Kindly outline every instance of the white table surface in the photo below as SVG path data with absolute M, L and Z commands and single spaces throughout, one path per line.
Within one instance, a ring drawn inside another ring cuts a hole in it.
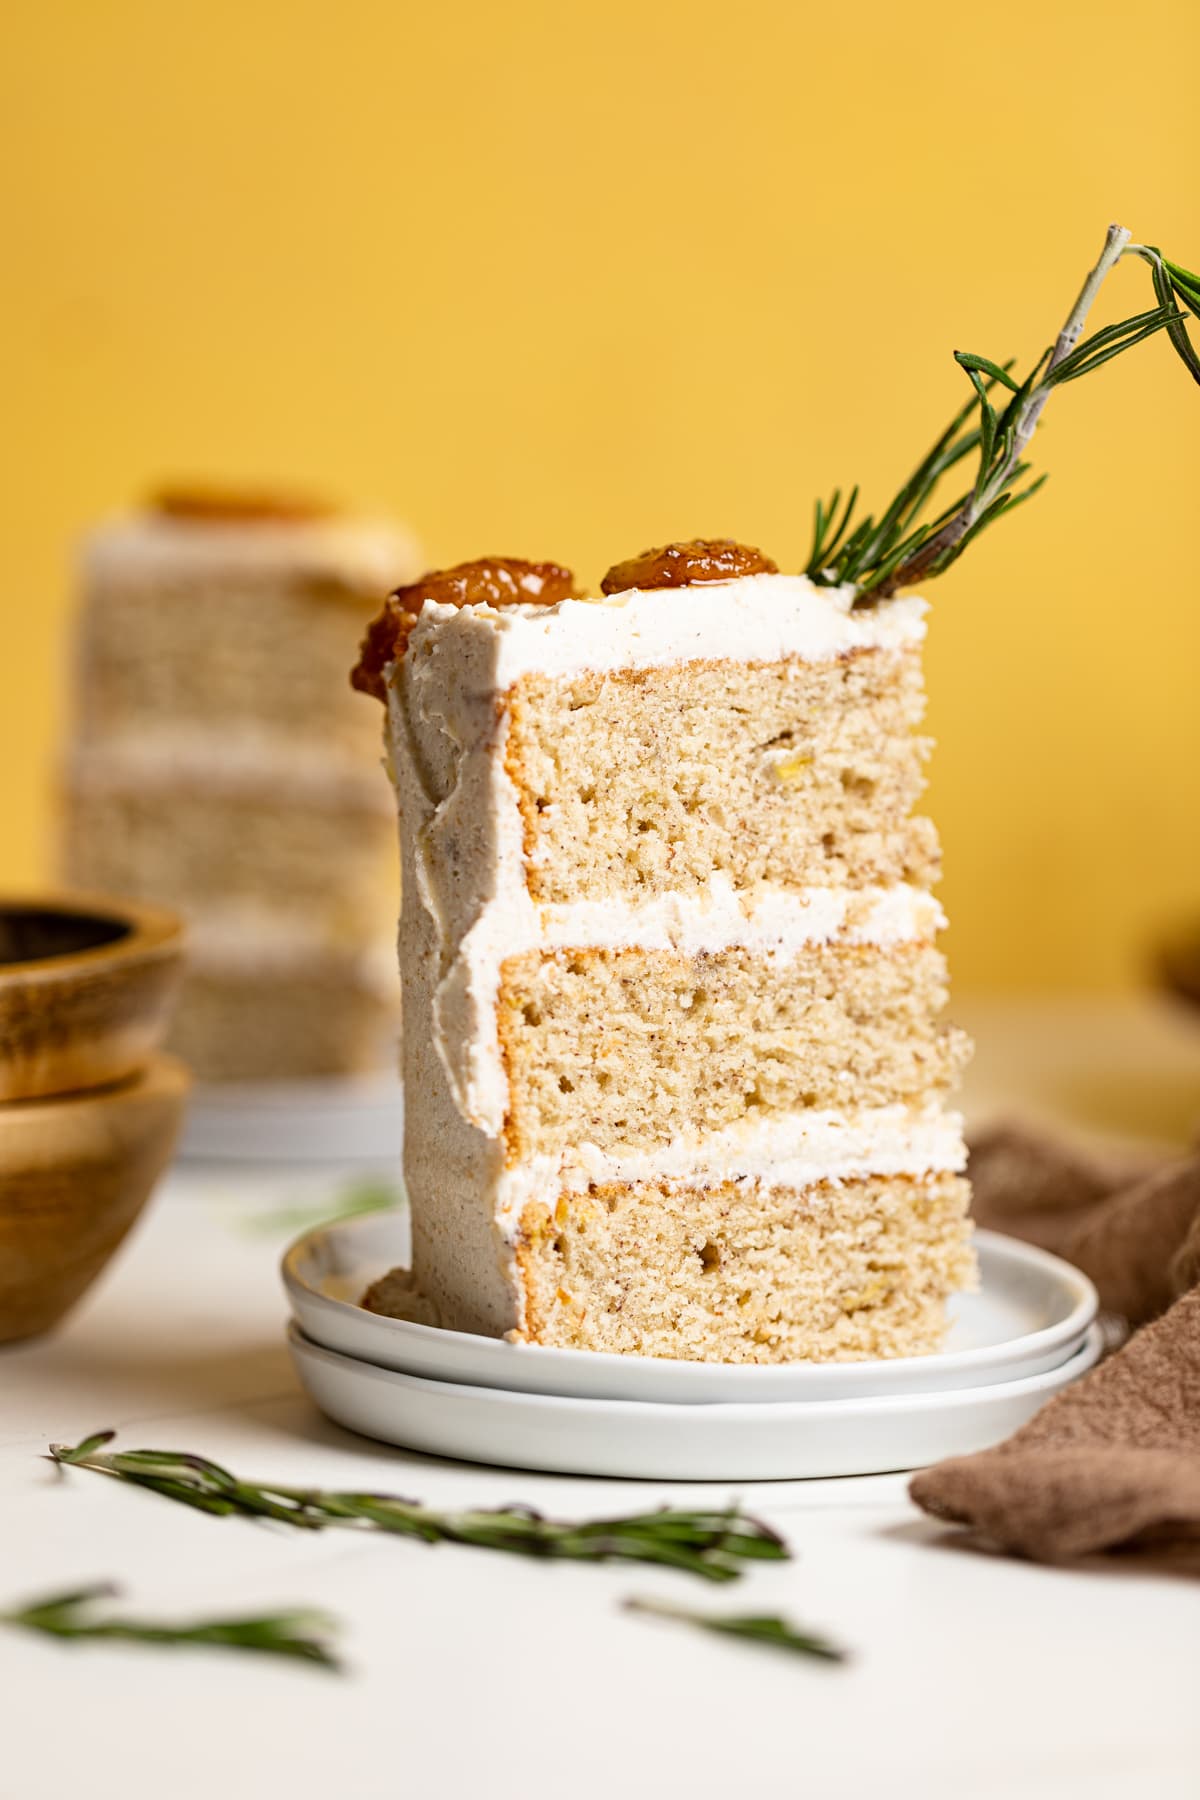
M 183 1616 L 316 1604 L 344 1621 L 343 1675 L 222 1651 L 55 1643 L 0 1629 L 0 1800 L 276 1795 L 376 1799 L 747 1795 L 982 1800 L 1200 1794 L 1200 1584 L 1128 1570 L 1052 1571 L 960 1548 L 908 1503 L 904 1476 L 747 1486 L 742 1500 L 785 1533 L 797 1558 L 720 1589 L 654 1569 L 535 1564 L 487 1552 L 209 1518 L 85 1471 L 58 1472 L 39 1457 L 46 1444 L 117 1426 L 124 1445 L 198 1449 L 248 1474 L 327 1486 L 373 1485 L 440 1505 L 526 1503 L 578 1517 L 671 1501 L 726 1501 L 728 1489 L 559 1478 L 445 1463 L 369 1444 L 321 1420 L 298 1390 L 285 1352 L 277 1257 L 291 1230 L 277 1210 L 325 1205 L 343 1183 L 337 1172 L 179 1171 L 165 1186 L 124 1251 L 62 1331 L 0 1354 L 0 1605 L 99 1580 L 120 1581 L 128 1612 Z M 983 1040 L 971 1105 L 976 1114 L 1022 1103 L 1075 1126 L 1178 1139 L 1200 1109 L 1200 1036 L 1144 1006 L 1068 1007 L 962 1009 Z M 782 1611 L 830 1632 L 854 1652 L 849 1666 L 825 1666 L 620 1613 L 630 1593 L 717 1608 Z

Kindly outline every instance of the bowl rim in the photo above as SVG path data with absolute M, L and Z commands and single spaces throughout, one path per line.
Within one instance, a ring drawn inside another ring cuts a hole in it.
M 87 948 L 0 964 L 0 988 L 31 982 L 48 983 L 68 981 L 104 966 L 108 967 L 183 954 L 185 925 L 179 914 L 161 905 L 88 890 L 52 889 L 28 893 L 0 894 L 0 916 L 36 912 L 58 914 L 64 918 L 87 919 L 126 926 L 125 933 L 114 940 Z
M 60 1132 L 66 1123 L 81 1122 L 91 1125 L 126 1109 L 134 1110 L 166 1098 L 184 1100 L 191 1093 L 192 1075 L 189 1066 L 169 1050 L 156 1050 L 149 1055 L 143 1065 L 122 1079 L 91 1088 L 74 1089 L 59 1093 L 41 1094 L 0 1102 L 0 1178 L 5 1171 L 6 1155 L 12 1145 L 49 1131 Z

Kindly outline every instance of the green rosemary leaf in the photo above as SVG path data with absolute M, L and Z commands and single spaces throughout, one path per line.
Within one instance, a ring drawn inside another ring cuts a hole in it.
M 1200 282 L 1193 278 L 1185 285 L 1169 272 L 1169 266 L 1165 266 L 1157 256 L 1151 263 L 1151 271 L 1157 297 L 1164 307 L 1173 306 L 1176 295 L 1195 308 L 1200 309 Z M 1200 358 L 1194 348 L 1182 320 L 1168 325 L 1168 331 L 1173 346 L 1195 380 L 1200 382 Z
M 89 1588 L 46 1597 L 0 1614 L 0 1623 L 64 1640 L 119 1640 L 166 1646 L 220 1646 L 302 1660 L 334 1670 L 339 1666 L 328 1641 L 336 1628 L 327 1615 L 309 1610 L 293 1610 L 280 1614 L 174 1623 L 96 1615 L 96 1602 L 117 1596 L 118 1590 L 112 1584 L 98 1584 Z
M 1160 256 L 1160 260 L 1170 279 L 1172 286 L 1186 296 L 1190 303 L 1200 303 L 1200 276 Z
M 1183 316 L 1172 304 L 1140 315 L 1098 333 L 1081 344 L 1042 378 L 1045 386 L 1056 386 L 1078 378 L 1171 324 L 1182 320 Z
M 253 1236 L 292 1237 L 336 1220 L 344 1221 L 369 1213 L 390 1210 L 406 1203 L 403 1187 L 383 1180 L 368 1178 L 349 1182 L 326 1200 L 305 1204 L 284 1205 L 260 1211 L 238 1209 L 237 1222 L 240 1231 Z
M 84 1462 L 105 1445 L 115 1439 L 116 1431 L 106 1430 L 91 1435 L 72 1448 L 64 1446 L 53 1446 L 53 1460 L 65 1466 Z
M 992 472 L 995 450 L 997 426 L 997 415 L 988 398 L 984 384 L 975 369 L 964 364 L 978 398 L 980 411 L 980 440 L 979 469 L 975 490 L 976 496 L 981 495 Z
M 778 1615 L 729 1615 L 704 1613 L 649 1599 L 629 1598 L 624 1603 L 625 1610 L 688 1624 L 705 1631 L 750 1640 L 792 1653 L 833 1662 L 845 1662 L 849 1655 L 844 1649 L 818 1633 L 796 1626 Z
M 1009 365 L 1002 367 L 989 359 L 972 353 L 954 351 L 955 360 L 970 373 L 979 372 L 989 375 L 993 381 L 998 381 L 1014 393 L 1019 392 L 1019 385 L 1008 372 Z
M 380 1531 L 429 1543 L 448 1542 L 533 1557 L 590 1561 L 625 1560 L 674 1567 L 715 1583 L 737 1579 L 746 1560 L 788 1560 L 791 1554 L 784 1540 L 767 1525 L 734 1507 L 724 1510 L 664 1508 L 650 1513 L 579 1522 L 557 1521 L 523 1506 L 464 1512 L 439 1512 L 398 1496 L 298 1488 L 283 1484 L 245 1482 L 206 1457 L 180 1452 L 149 1450 L 111 1452 L 100 1448 L 114 1437 L 112 1432 L 95 1435 L 76 1447 L 50 1446 L 53 1461 L 105 1474 L 204 1512 L 270 1520 L 308 1530 L 339 1528 Z
M 839 491 L 835 490 L 830 512 L 830 535 L 823 554 L 826 561 L 833 556 L 846 532 L 858 498 L 859 490 L 857 484 L 848 497 L 839 522 L 837 520 L 837 504 L 839 497 Z
M 1090 350 L 1101 347 L 1140 329 L 1160 315 L 1162 307 L 1155 307 L 1098 330 L 1091 337 L 1078 341 L 1070 352 L 1057 362 L 1055 373 L 1084 359 Z

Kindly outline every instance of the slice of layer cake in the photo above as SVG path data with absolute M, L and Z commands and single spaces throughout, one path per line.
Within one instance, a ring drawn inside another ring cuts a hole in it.
M 756 1362 L 911 1355 L 939 1345 L 947 1295 L 972 1280 L 960 1120 L 943 1105 L 965 1055 L 965 1039 L 940 1023 L 946 995 L 932 825 L 914 816 L 928 744 L 919 735 L 924 603 L 908 597 L 853 611 L 850 591 L 819 589 L 736 545 L 673 546 L 611 572 L 599 597 L 576 597 L 570 573 L 555 566 L 489 561 L 438 574 L 396 595 L 368 636 L 354 681 L 384 699 L 403 853 L 400 953 L 405 1019 L 405 1173 L 413 1208 L 414 1284 L 448 1326 L 544 1344 L 695 1359 Z M 365 1301 L 388 1311 L 405 1284 L 387 1279 Z
M 165 902 L 181 911 L 189 923 L 189 967 L 178 1015 L 174 1045 L 203 1079 L 269 1080 L 354 1071 L 389 1061 L 396 1028 L 394 938 L 398 891 L 391 805 L 380 778 L 377 725 L 369 705 L 345 689 L 344 664 L 387 589 L 415 571 L 412 539 L 396 524 L 333 514 L 303 501 L 250 494 L 179 493 L 97 529 L 86 545 L 77 647 L 73 729 L 65 774 L 64 874 L 74 884 Z

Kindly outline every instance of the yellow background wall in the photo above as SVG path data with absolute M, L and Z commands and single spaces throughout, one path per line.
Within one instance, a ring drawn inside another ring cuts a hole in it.
M 883 501 L 966 391 L 951 348 L 1030 357 L 1057 329 L 1112 217 L 1200 266 L 1193 118 L 1200 18 L 1192 0 L 1075 3 L 810 5 L 753 0 L 507 0 L 506 4 L 348 0 L 71 0 L 11 10 L 0 67 L 1 336 L 5 525 L 0 551 L 0 882 L 30 882 L 44 873 L 73 533 L 166 472 L 288 478 L 392 507 L 416 523 L 434 561 L 491 551 L 563 558 L 594 580 L 615 557 L 676 536 L 730 534 L 766 547 L 787 567 L 805 557 L 813 494 L 856 479 Z M 1200 469 L 1200 394 L 1160 342 L 1056 397 L 1035 449 L 1051 485 L 938 583 L 929 669 L 939 750 L 932 796 L 945 838 L 956 972 L 963 987 L 1096 986 L 1130 981 L 1160 920 L 1200 900 L 1196 801 L 1200 746 L 1200 598 L 1194 537 Z M 1151 305 L 1147 272 L 1128 265 L 1110 282 L 1098 320 Z

